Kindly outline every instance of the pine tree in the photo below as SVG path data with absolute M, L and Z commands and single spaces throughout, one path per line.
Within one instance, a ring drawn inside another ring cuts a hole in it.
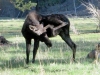
M 30 0 L 27 1 L 23 0 L 11 0 L 16 8 L 24 12 L 26 10 L 30 10 L 32 8 L 30 7 L 36 6 L 36 3 L 32 3 L 32 1 Z

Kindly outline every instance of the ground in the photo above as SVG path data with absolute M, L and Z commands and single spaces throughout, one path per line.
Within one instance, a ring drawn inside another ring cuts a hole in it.
M 53 45 L 53 47 L 49 49 L 48 49 L 44 43 L 40 43 L 40 46 L 38 50 L 36 58 L 36 62 L 33 64 L 31 63 L 32 57 L 32 50 L 31 48 L 30 60 L 30 64 L 27 65 L 25 62 L 26 55 L 25 50 L 25 41 L 20 31 L 21 31 L 21 28 L 24 21 L 24 19 L 12 19 L 8 18 L 2 19 L 1 17 L 0 22 L 0 31 L 1 35 L 2 35 L 10 41 L 14 43 L 14 44 L 10 46 L 11 45 L 5 46 L 0 46 L 0 75 L 89 75 L 100 74 L 100 64 L 96 65 L 91 62 L 94 61 L 90 59 L 86 59 L 87 54 L 93 49 L 95 48 L 95 44 L 99 43 L 100 39 L 100 33 L 95 33 L 96 26 L 95 23 L 96 22 L 94 18 L 69 18 L 71 22 L 73 22 L 75 25 L 80 34 L 78 35 L 74 34 L 71 29 L 71 36 L 72 40 L 76 43 L 77 46 L 76 59 L 77 62 L 76 63 L 72 63 L 71 59 L 72 57 L 72 51 L 59 36 L 52 38 L 51 38 Z

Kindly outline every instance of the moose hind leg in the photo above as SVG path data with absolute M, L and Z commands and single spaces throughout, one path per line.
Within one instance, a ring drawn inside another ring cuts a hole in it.
M 73 52 L 73 61 L 75 61 L 76 49 L 76 44 L 71 40 L 70 36 L 65 34 L 63 33 L 64 32 L 60 33 L 61 38 L 68 44 L 68 47 L 69 45 L 72 50 Z

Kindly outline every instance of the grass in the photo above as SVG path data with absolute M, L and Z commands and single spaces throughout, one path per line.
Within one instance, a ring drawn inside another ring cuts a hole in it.
M 8 40 L 14 43 L 12 44 L 14 45 L 0 46 L 0 75 L 93 75 L 100 74 L 100 64 L 96 65 L 92 63 L 94 61 L 91 59 L 86 59 L 87 54 L 93 49 L 95 48 L 95 44 L 99 43 L 100 39 L 99 34 L 100 36 L 100 33 L 95 33 L 95 28 L 96 28 L 94 19 L 92 18 L 70 18 L 70 21 L 74 23 L 75 23 L 75 27 L 76 27 L 80 34 L 79 35 L 73 34 L 72 30 L 71 32 L 71 37 L 72 39 L 77 45 L 76 59 L 77 63 L 72 63 L 71 59 L 72 57 L 72 51 L 59 36 L 52 38 L 51 39 L 51 40 L 53 44 L 53 48 L 52 46 L 49 50 L 43 42 L 40 43 L 40 46 L 37 53 L 36 57 L 36 61 L 33 65 L 31 62 L 32 56 L 32 49 L 31 47 L 30 59 L 30 63 L 27 65 L 25 62 L 26 55 L 25 50 L 25 42 L 20 31 L 23 23 L 24 19 L 18 19 L 0 18 L 0 32 L 2 36 L 3 36 Z M 32 44 L 33 46 L 33 41 Z M 84 23 L 83 21 L 84 19 Z

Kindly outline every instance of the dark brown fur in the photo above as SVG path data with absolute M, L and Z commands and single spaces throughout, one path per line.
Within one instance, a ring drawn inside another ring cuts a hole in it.
M 51 47 L 52 45 L 51 40 L 50 42 L 49 37 L 53 37 L 57 35 L 58 35 L 70 46 L 73 51 L 73 61 L 75 58 L 76 50 L 76 46 L 72 41 L 70 37 L 69 32 L 70 23 L 69 21 L 64 15 L 58 14 L 49 15 L 45 16 L 41 15 L 36 12 L 32 11 L 34 12 L 30 12 L 27 16 L 23 25 L 22 29 L 22 33 L 26 41 L 26 54 L 27 58 L 26 59 L 26 63 L 29 63 L 29 56 L 31 43 L 31 39 L 34 39 L 34 45 L 33 54 L 33 58 L 32 62 L 36 61 L 35 60 L 36 53 L 39 46 L 39 41 L 41 41 L 45 43 L 48 47 Z M 42 29 L 46 27 L 46 26 L 48 27 L 44 30 L 43 30 L 44 32 L 38 34 L 37 32 L 34 32 L 34 28 L 33 26 L 33 30 L 29 28 L 30 25 L 35 26 L 36 30 L 38 27 L 38 31 L 43 31 L 39 29 L 43 28 Z M 43 27 L 39 26 L 40 25 L 41 25 L 42 23 Z

